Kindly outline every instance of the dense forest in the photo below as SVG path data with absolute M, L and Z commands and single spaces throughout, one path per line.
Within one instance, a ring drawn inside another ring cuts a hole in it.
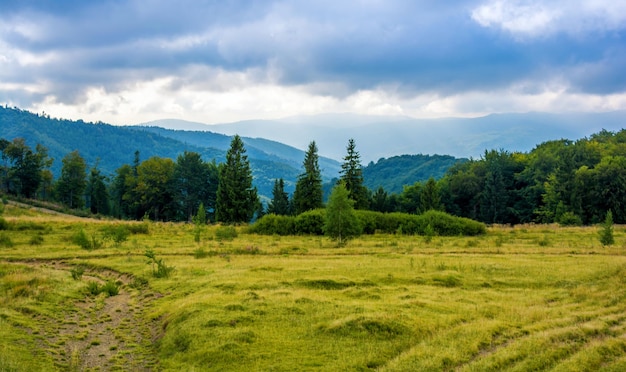
M 480 159 L 461 160 L 450 157 L 417 155 L 431 176 L 428 180 L 405 184 L 398 192 L 398 185 L 382 183 L 394 173 L 403 173 L 402 163 L 412 156 L 397 157 L 388 165 L 384 159 L 365 168 L 361 164 L 355 141 L 349 140 L 339 179 L 345 185 L 356 209 L 417 214 L 434 209 L 488 223 L 506 224 L 529 223 L 593 224 L 602 220 L 610 210 L 616 223 L 626 223 L 626 130 L 614 132 L 604 130 L 585 138 L 574 141 L 565 139 L 543 142 L 527 153 L 487 150 Z M 323 180 L 316 147 L 314 141 L 303 156 L 302 172 L 297 175 L 291 193 L 282 177 L 265 176 L 272 181 L 271 197 L 260 198 L 244 140 L 235 135 L 223 162 L 207 161 L 201 152 L 185 151 L 172 158 L 152 155 L 143 160 L 141 151 L 134 151 L 133 161 L 119 166 L 112 175 L 106 175 L 99 164 L 107 159 L 87 161 L 79 151 L 67 151 L 60 163 L 61 168 L 56 179 L 51 169 L 53 163 L 48 148 L 40 144 L 30 147 L 23 138 L 1 138 L 0 192 L 15 196 L 63 203 L 67 208 L 88 210 L 92 213 L 132 219 L 147 217 L 159 220 L 189 220 L 202 204 L 214 219 L 219 210 L 218 199 L 226 200 L 240 188 L 249 195 L 244 214 L 248 220 L 266 213 L 293 215 L 324 206 L 323 192 L 331 187 Z M 364 176 L 370 171 L 379 175 L 378 186 L 370 190 Z M 432 165 L 429 161 L 436 158 L 447 160 L 449 167 L 442 177 L 437 178 L 441 162 Z M 237 159 L 230 166 L 228 158 L 235 142 Z M 234 179 L 251 180 L 242 186 L 228 186 L 238 183 Z M 109 131 L 109 126 L 101 125 L 101 129 Z M 239 170 L 228 173 L 228 167 Z

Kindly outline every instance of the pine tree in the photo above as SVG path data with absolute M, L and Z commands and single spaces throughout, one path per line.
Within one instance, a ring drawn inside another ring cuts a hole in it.
M 284 190 L 284 180 L 281 178 L 275 181 L 272 193 L 272 199 L 268 205 L 267 213 L 272 213 L 278 215 L 290 215 L 290 205 L 289 198 L 288 194 Z
M 226 162 L 220 165 L 220 174 L 217 193 L 217 205 L 216 218 L 219 222 L 228 223 L 235 223 L 250 222 L 258 205 L 257 189 L 252 187 L 252 175 L 250 165 L 242 139 L 236 134 L 231 142 L 231 145 L 226 155 Z
M 317 147 L 314 141 L 310 143 L 303 162 L 304 173 L 299 176 L 296 185 L 295 191 L 293 197 L 293 205 L 295 214 L 300 214 L 306 211 L 323 207 L 323 194 L 321 172 L 319 168 L 318 161 Z
M 337 241 L 340 246 L 345 244 L 348 240 L 361 234 L 361 228 L 353 207 L 354 202 L 349 198 L 349 194 L 343 182 L 339 182 L 333 189 L 329 198 L 326 210 L 326 219 L 324 227 L 324 234 Z
M 347 154 L 342 165 L 341 176 L 340 181 L 343 182 L 349 194 L 350 199 L 354 200 L 354 207 L 357 209 L 367 209 L 369 205 L 369 197 L 367 188 L 365 187 L 362 172 L 362 167 L 360 161 L 360 156 L 356 148 L 354 139 L 350 139 L 347 148 Z

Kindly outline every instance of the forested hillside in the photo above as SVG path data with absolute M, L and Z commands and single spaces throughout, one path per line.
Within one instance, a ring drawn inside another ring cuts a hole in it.
M 404 186 L 411 185 L 417 182 L 425 181 L 432 177 L 436 179 L 442 178 L 446 173 L 450 167 L 458 163 L 467 161 L 467 159 L 460 159 L 446 155 L 405 155 L 379 159 L 376 163 L 371 162 L 363 169 L 364 185 L 371 190 L 375 190 L 381 187 L 388 192 L 395 193 L 401 193 Z
M 99 170 L 105 175 L 113 176 L 118 168 L 134 161 L 134 152 L 139 151 L 140 159 L 148 159 L 154 156 L 173 159 L 185 151 L 196 152 L 206 161 L 214 160 L 218 163 L 223 162 L 231 137 L 219 134 L 204 132 L 169 131 L 158 128 L 142 128 L 114 126 L 102 123 L 89 123 L 53 118 L 14 108 L 0 107 L 0 137 L 10 141 L 16 138 L 23 138 L 26 145 L 34 149 L 38 143 L 46 148 L 48 156 L 53 159 L 50 168 L 55 178 L 60 177 L 62 165 L 61 159 L 69 153 L 76 150 L 91 168 L 97 162 Z M 271 195 L 274 179 L 281 178 L 286 179 L 286 190 L 293 191 L 295 180 L 301 170 L 301 159 L 305 156 L 303 151 L 284 145 L 258 139 L 244 139 L 250 159 L 255 183 L 260 194 L 267 197 Z M 337 174 L 340 163 L 327 159 L 323 159 L 325 179 L 329 180 Z M 278 152 L 289 156 L 277 156 Z M 267 153 L 260 148 L 268 148 Z

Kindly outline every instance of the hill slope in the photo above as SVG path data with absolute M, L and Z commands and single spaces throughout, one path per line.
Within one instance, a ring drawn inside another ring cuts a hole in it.
M 404 185 L 411 185 L 419 181 L 425 181 L 432 177 L 436 179 L 443 177 L 448 169 L 453 165 L 459 162 L 467 161 L 467 159 L 458 159 L 451 156 L 443 155 L 423 155 L 404 155 L 392 157 L 387 159 L 383 158 L 375 163 L 371 163 L 363 169 L 364 184 L 371 190 L 374 191 L 382 186 L 387 192 L 394 193 L 401 193 Z
M 345 114 L 331 114 L 295 117 L 275 120 L 252 120 L 225 124 L 207 125 L 167 119 L 150 124 L 181 129 L 190 126 L 197 130 L 202 129 L 227 134 L 237 133 L 242 136 L 256 137 L 260 136 L 303 149 L 312 139 L 317 142 L 320 155 L 336 159 L 342 159 L 349 138 L 353 138 L 364 162 L 376 161 L 381 158 L 405 154 L 445 154 L 463 158 L 478 158 L 487 150 L 495 149 L 528 152 L 536 145 L 549 140 L 583 138 L 604 129 L 618 132 L 626 123 L 626 111 L 600 113 L 581 113 L 559 114 L 540 113 L 496 114 L 475 118 L 416 119 L 403 116 L 372 116 Z

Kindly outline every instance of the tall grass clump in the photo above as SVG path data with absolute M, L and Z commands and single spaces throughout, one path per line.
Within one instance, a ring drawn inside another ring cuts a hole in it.
M 220 226 L 216 229 L 215 234 L 216 240 L 221 241 L 231 241 L 237 238 L 238 234 L 235 227 L 233 226 L 228 225 L 226 226 Z
M 157 278 L 164 278 L 169 277 L 174 268 L 175 267 L 166 265 L 162 258 L 157 258 L 153 250 L 147 250 L 144 254 L 149 260 L 147 263 L 151 265 L 152 271 L 152 275 Z
M 118 247 L 127 240 L 131 232 L 125 225 L 109 225 L 102 228 L 103 235 L 103 239 L 113 241 L 114 245 Z
M 88 250 L 92 250 L 101 248 L 103 244 L 101 240 L 97 238 L 95 234 L 88 236 L 86 232 L 82 228 L 72 236 L 71 239 L 72 243 L 73 243 L 84 249 Z

